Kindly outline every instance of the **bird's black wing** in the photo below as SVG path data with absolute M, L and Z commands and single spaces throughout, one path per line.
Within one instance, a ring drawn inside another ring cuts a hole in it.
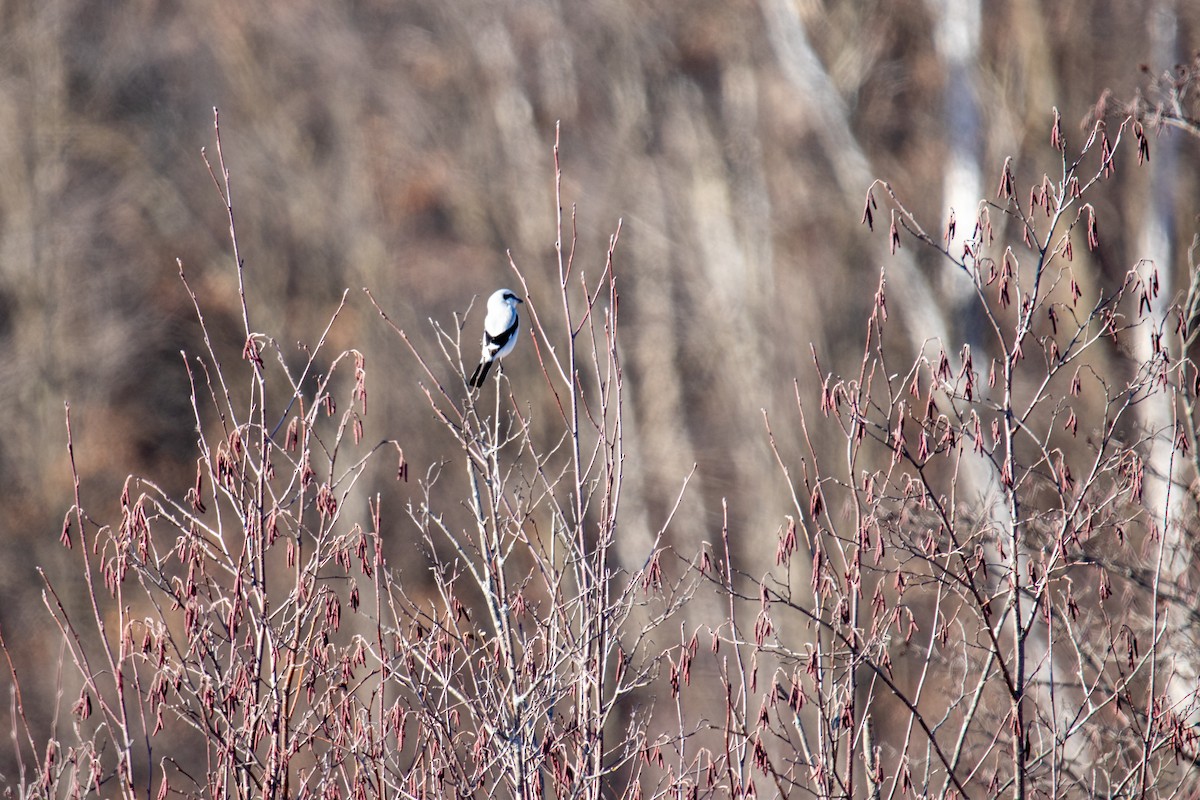
M 476 368 L 468 382 L 469 387 L 476 388 L 481 387 L 493 363 L 495 354 L 500 352 L 511 340 L 516 335 L 519 324 L 519 317 L 513 321 L 511 326 L 504 331 L 496 335 L 489 334 L 485 330 L 484 339 L 484 350 L 486 354 Z
M 489 353 L 496 353 L 503 349 L 517 332 L 519 325 L 519 318 L 515 318 L 511 326 L 504 331 L 494 336 L 485 332 L 485 345 Z

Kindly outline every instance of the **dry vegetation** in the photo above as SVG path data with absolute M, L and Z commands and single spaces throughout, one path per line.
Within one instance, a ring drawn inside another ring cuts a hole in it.
M 1200 791 L 1200 632 L 1196 617 L 1198 220 L 1200 10 L 1183 5 L 990 3 L 972 20 L 970 2 L 355 2 L 87 4 L 50 0 L 1 6 L 0 385 L 8 421 L 0 445 L 6 552 L 0 571 L 10 741 L 0 771 L 13 796 L 414 797 L 888 796 L 1191 797 Z M 498 377 L 472 398 L 461 381 L 476 354 L 480 299 L 502 284 L 526 296 L 526 334 Z

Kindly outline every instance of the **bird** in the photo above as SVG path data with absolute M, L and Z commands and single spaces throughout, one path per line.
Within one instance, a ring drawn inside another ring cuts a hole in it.
M 474 389 L 481 387 L 493 363 L 511 352 L 515 345 L 519 328 L 519 318 L 516 305 L 524 301 L 509 289 L 499 289 L 488 298 L 482 341 L 481 360 L 468 381 L 468 385 Z

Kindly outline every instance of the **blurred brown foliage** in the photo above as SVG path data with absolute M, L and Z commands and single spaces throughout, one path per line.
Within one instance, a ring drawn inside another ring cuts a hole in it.
M 236 283 L 221 202 L 199 152 L 212 144 L 212 107 L 220 108 L 251 298 L 265 316 L 251 323 L 285 345 L 316 340 L 345 287 L 351 303 L 334 336 L 361 349 L 374 369 L 368 438 L 397 437 L 417 470 L 448 455 L 419 395 L 411 365 L 358 290 L 368 286 L 412 335 L 433 341 L 426 318 L 443 320 L 510 281 L 506 249 L 539 289 L 553 282 L 553 189 L 550 150 L 556 120 L 563 125 L 564 198 L 580 208 L 580 252 L 600 255 L 618 217 L 625 221 L 618 261 L 630 406 L 629 559 L 664 516 L 693 462 L 699 469 L 673 532 L 691 546 L 718 535 L 725 497 L 747 560 L 767 558 L 787 505 L 758 410 L 790 407 L 796 377 L 806 403 L 818 394 L 809 343 L 836 369 L 861 354 L 862 324 L 883 259 L 877 240 L 858 224 L 868 179 L 887 178 L 926 221 L 942 218 L 949 118 L 943 97 L 955 75 L 934 47 L 936 4 L 913 0 L 565 3 L 542 0 L 204 2 L 23 0 L 0 4 L 0 392 L 6 420 L 0 442 L 4 522 L 0 623 L 31 669 L 48 675 L 59 654 L 50 637 L 33 638 L 45 625 L 35 564 L 56 575 L 65 563 L 57 533 L 70 496 L 62 402 L 72 403 L 85 497 L 102 509 L 130 473 L 152 473 L 166 486 L 186 487 L 194 473 L 194 425 L 180 353 L 198 348 L 198 327 L 176 271 L 181 259 L 231 360 L 241 349 Z M 1144 79 L 1139 63 L 1161 71 L 1179 56 L 1155 50 L 1155 17 L 1139 5 L 1003 2 L 984 4 L 981 49 L 970 57 L 980 122 L 975 145 L 989 191 L 1007 155 L 1026 184 L 1053 160 L 1046 133 L 1056 106 L 1073 138 L 1104 89 L 1130 99 Z M 1095 257 L 1097 282 L 1120 274 L 1139 258 L 1135 229 L 1152 187 L 1147 174 L 1126 171 L 1105 188 L 1098 211 L 1109 224 Z M 1169 178 L 1175 213 L 1173 270 L 1181 274 L 1196 218 L 1200 143 L 1176 135 L 1179 163 Z M 788 35 L 806 34 L 833 95 L 811 94 L 790 72 Z M 1196 42 L 1200 6 L 1183 4 L 1174 13 L 1178 43 Z M 514 380 L 536 374 L 530 355 L 519 351 L 505 363 Z M 944 266 L 931 254 L 915 253 L 931 284 Z M 408 492 L 381 473 L 381 491 Z M 50 680 L 25 691 L 54 693 Z M 397 519 L 397 551 L 407 534 Z

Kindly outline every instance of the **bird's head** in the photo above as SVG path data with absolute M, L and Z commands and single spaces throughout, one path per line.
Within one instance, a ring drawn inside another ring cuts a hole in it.
M 507 306 L 514 309 L 518 303 L 523 303 L 523 300 L 510 290 L 506 289 L 500 289 L 492 294 L 488 302 L 489 309 Z

